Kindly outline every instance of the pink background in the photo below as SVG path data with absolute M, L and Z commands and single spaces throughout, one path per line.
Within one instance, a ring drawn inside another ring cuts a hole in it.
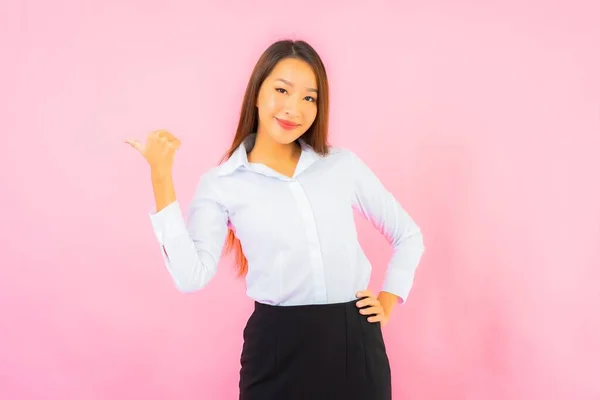
M 232 139 L 244 87 L 258 55 L 274 40 L 284 37 L 305 38 L 317 48 L 327 64 L 332 90 L 331 134 L 333 143 L 349 147 L 363 157 L 421 225 L 427 247 L 409 303 L 397 309 L 385 331 L 393 371 L 394 399 L 553 399 L 600 399 L 600 122 L 600 8 L 595 1 L 536 1 L 524 6 L 517 1 L 468 1 L 357 2 L 224 2 L 219 6 L 193 1 L 7 1 L 0 5 L 2 155 L 0 159 L 1 242 L 0 295 L 0 399 L 236 399 L 242 331 L 252 307 L 242 280 L 235 279 L 230 257 L 223 260 L 217 278 L 204 290 L 191 296 L 177 293 L 165 268 L 147 215 L 154 205 L 148 169 L 140 155 L 122 141 L 127 138 L 143 139 L 152 129 L 167 128 L 183 140 L 175 168 L 177 195 L 186 208 L 200 174 L 215 164 Z M 390 250 L 384 239 L 362 219 L 358 220 L 360 235 L 374 266 L 372 289 L 379 289 Z

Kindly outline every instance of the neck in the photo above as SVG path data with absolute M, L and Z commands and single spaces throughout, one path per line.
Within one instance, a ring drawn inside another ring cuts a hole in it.
M 248 156 L 251 162 L 278 162 L 292 160 L 296 159 L 301 150 L 300 146 L 295 142 L 287 144 L 281 144 L 276 142 L 267 134 L 258 132 L 256 138 L 255 143 Z

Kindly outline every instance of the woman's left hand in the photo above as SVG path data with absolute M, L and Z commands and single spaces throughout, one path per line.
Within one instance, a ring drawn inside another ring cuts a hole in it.
M 370 323 L 380 322 L 383 327 L 388 322 L 389 318 L 377 297 L 374 296 L 372 292 L 368 290 L 363 290 L 365 291 L 358 292 L 356 296 L 362 299 L 356 303 L 357 307 L 362 309 L 359 310 L 361 314 L 366 315 L 370 315 L 367 319 Z

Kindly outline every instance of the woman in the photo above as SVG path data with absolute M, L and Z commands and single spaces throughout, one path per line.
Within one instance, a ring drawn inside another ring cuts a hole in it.
M 142 154 L 150 165 L 156 208 L 150 217 L 166 266 L 179 290 L 189 292 L 202 289 L 214 275 L 223 250 L 235 250 L 239 271 L 246 279 L 248 296 L 255 300 L 255 308 L 243 332 L 244 342 L 241 354 L 240 399 L 281 400 L 304 399 L 346 399 L 391 400 L 391 374 L 381 329 L 387 322 L 396 303 L 405 301 L 412 285 L 414 273 L 424 249 L 420 229 L 366 165 L 352 151 L 328 146 L 328 82 L 324 65 L 315 50 L 304 41 L 277 41 L 266 50 L 256 64 L 245 93 L 236 135 L 221 164 L 202 174 L 185 221 L 175 195 L 172 177 L 173 158 L 181 142 L 169 132 L 157 131 L 150 134 L 145 145 L 135 140 L 126 141 Z M 372 268 L 358 243 L 352 208 L 359 210 L 389 241 L 394 249 L 382 290 L 377 297 L 366 289 Z

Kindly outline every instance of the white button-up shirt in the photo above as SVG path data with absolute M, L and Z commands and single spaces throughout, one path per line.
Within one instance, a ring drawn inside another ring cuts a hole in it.
M 347 149 L 334 148 L 324 157 L 302 141 L 302 152 L 293 177 L 287 177 L 262 164 L 249 162 L 247 156 L 254 143 L 255 135 L 251 135 L 226 162 L 205 172 L 200 179 L 185 220 L 177 200 L 158 212 L 150 212 L 150 218 L 167 268 L 180 292 L 191 292 L 203 288 L 215 275 L 229 228 L 234 230 L 248 261 L 248 272 L 246 276 L 247 295 L 258 302 L 282 306 L 346 302 L 356 300 L 356 293 L 367 288 L 372 268 L 358 241 L 353 212 L 355 208 L 382 233 L 393 247 L 393 255 L 389 263 L 382 290 L 395 294 L 405 301 L 411 288 L 416 268 L 424 250 L 423 239 L 419 228 L 394 197 L 373 173 L 357 156 Z

